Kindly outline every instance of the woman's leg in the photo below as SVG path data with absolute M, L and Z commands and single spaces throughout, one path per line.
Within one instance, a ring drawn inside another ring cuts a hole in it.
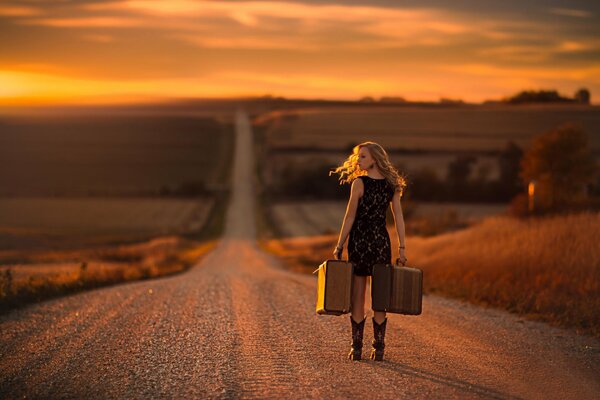
M 384 355 L 385 341 L 385 334 L 387 322 L 386 315 L 386 311 L 377 311 L 373 310 L 374 314 L 373 321 L 373 328 L 374 338 L 372 342 L 372 349 L 370 359 L 379 361 L 383 360 Z M 372 290 L 372 284 L 370 289 Z
M 373 310 L 374 316 L 374 320 L 379 324 L 380 324 L 385 320 L 386 316 L 386 312 L 384 311 L 377 311 Z M 371 275 L 369 282 L 371 292 L 372 290 L 372 276 Z
M 386 312 L 384 311 L 374 311 L 374 319 L 378 324 L 382 324 L 386 317 Z
M 374 337 L 372 343 L 372 348 L 371 352 L 370 359 L 379 361 L 383 360 L 385 344 L 385 336 L 387 321 L 386 317 L 383 322 L 379 324 L 373 317 L 373 329 Z
M 353 282 L 352 305 L 352 317 L 354 321 L 359 322 L 363 320 L 365 315 L 364 307 L 365 299 L 365 294 L 367 277 L 363 276 L 353 275 Z
M 352 329 L 352 344 L 348 358 L 352 360 L 362 360 L 363 335 L 365 322 L 364 309 L 366 282 L 366 276 L 361 276 L 353 275 L 352 309 L 352 313 L 350 317 Z

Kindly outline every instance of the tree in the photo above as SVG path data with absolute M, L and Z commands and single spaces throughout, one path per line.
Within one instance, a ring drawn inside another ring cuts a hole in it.
M 596 178 L 597 166 L 591 152 L 588 137 L 580 127 L 569 123 L 562 125 L 555 129 L 534 137 L 531 145 L 524 155 L 521 164 L 521 171 L 519 175 L 527 188 L 530 181 L 535 181 L 535 206 L 538 212 L 546 212 L 566 210 L 571 206 L 586 200 L 587 196 L 587 185 L 593 183 Z
M 477 159 L 474 155 L 457 155 L 455 159 L 448 164 L 446 179 L 449 187 L 450 192 L 449 195 L 452 200 L 463 200 L 468 198 L 469 194 L 467 193 L 469 184 L 468 179 L 471 174 L 472 164 L 476 163 Z
M 522 186 L 519 178 L 520 162 L 523 155 L 523 151 L 514 141 L 510 140 L 500 154 L 498 159 L 499 173 L 499 177 L 497 182 L 499 194 L 502 198 L 509 199 L 515 195 L 520 190 L 522 190 Z
M 330 175 L 327 173 L 335 166 L 326 160 L 316 159 L 306 160 L 307 167 L 300 168 L 296 165 L 288 164 L 282 168 L 281 177 L 281 181 L 271 188 L 271 192 L 276 199 L 343 199 L 348 197 L 350 192 L 350 185 L 345 184 L 339 185 L 338 174 Z
M 508 99 L 507 102 L 511 104 L 534 103 L 543 103 L 566 102 L 572 102 L 573 100 L 562 96 L 555 90 L 525 90 L 527 91 L 522 91 Z
M 429 201 L 443 199 L 444 191 L 444 187 L 443 183 L 439 178 L 434 169 L 429 166 L 426 166 L 421 168 L 412 174 L 412 185 L 411 189 L 412 195 L 415 199 Z
M 584 104 L 590 104 L 590 98 L 591 96 L 589 91 L 585 88 L 580 88 L 575 94 L 574 98 L 576 102 Z

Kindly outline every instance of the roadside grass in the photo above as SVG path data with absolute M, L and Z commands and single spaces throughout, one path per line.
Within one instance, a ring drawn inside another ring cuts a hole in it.
M 12 310 L 33 303 L 104 286 L 133 281 L 156 278 L 184 272 L 190 268 L 215 247 L 217 240 L 202 242 L 176 237 L 156 238 L 148 243 L 71 251 L 62 251 L 41 253 L 21 260 L 27 264 L 7 265 L 0 266 L 0 313 L 4 314 Z
M 0 253 L 0 314 L 33 303 L 82 291 L 115 284 L 159 277 L 185 272 L 199 261 L 215 247 L 223 232 L 229 193 L 228 189 L 215 194 L 216 200 L 204 225 L 199 232 L 172 236 L 158 237 L 145 242 L 114 244 L 101 247 L 89 247 L 73 250 L 37 250 L 7 251 Z

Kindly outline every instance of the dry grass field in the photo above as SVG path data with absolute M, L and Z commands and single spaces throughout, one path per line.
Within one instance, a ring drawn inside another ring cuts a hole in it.
M 268 184 L 277 184 L 286 179 L 285 169 L 297 170 L 318 164 L 337 165 L 343 161 L 354 144 L 369 140 L 377 142 L 389 151 L 392 162 L 405 173 L 412 173 L 424 167 L 433 169 L 439 178 L 444 178 L 449 163 L 458 154 L 469 153 L 477 157 L 472 170 L 472 178 L 483 173 L 490 180 L 498 177 L 497 155 L 511 140 L 522 148 L 527 148 L 532 137 L 568 122 L 578 123 L 591 138 L 591 145 L 596 156 L 600 158 L 600 136 L 595 134 L 600 130 L 600 108 L 596 106 L 566 105 L 483 105 L 485 106 L 435 107 L 401 106 L 308 108 L 267 113 L 256 118 L 255 125 L 264 127 L 267 159 L 262 172 L 264 181 Z
M 525 145 L 531 137 L 569 121 L 577 121 L 587 132 L 596 132 L 600 127 L 599 108 L 595 106 L 567 105 L 547 105 L 507 106 L 491 106 L 435 107 L 402 106 L 396 107 L 353 107 L 300 109 L 288 111 L 277 111 L 261 116 L 255 123 L 269 123 L 268 142 L 272 148 L 295 147 L 313 147 L 334 150 L 347 147 L 372 137 L 385 147 L 391 149 L 473 151 L 492 150 L 502 148 L 507 140 L 513 140 L 519 144 Z M 600 151 L 600 138 L 593 138 L 593 149 Z
M 214 199 L 210 197 L 198 198 L 166 198 L 152 197 L 100 198 L 96 197 L 74 198 L 26 198 L 0 198 L 0 254 L 9 250 L 61 247 L 73 248 L 110 242 L 142 240 L 161 235 L 191 233 L 200 231 L 206 222 L 213 207 Z
M 425 290 L 464 299 L 479 304 L 503 308 L 528 317 L 571 328 L 600 337 L 600 250 L 595 239 L 600 236 L 600 213 L 585 212 L 576 214 L 521 220 L 505 216 L 490 217 L 469 228 L 432 237 L 407 236 L 406 242 L 408 265 L 423 269 Z M 260 246 L 282 258 L 289 267 L 299 272 L 311 273 L 323 260 L 331 258 L 338 234 L 320 236 L 262 240 Z M 395 232 L 390 229 L 390 236 L 393 244 L 397 243 Z M 394 245 L 392 259 L 398 257 Z
M 232 146 L 232 126 L 207 117 L 157 115 L 116 115 L 103 116 L 93 115 L 21 116 L 0 116 L 0 155 L 4 165 L 0 172 L 0 196 L 23 196 L 142 195 L 157 195 L 162 188 L 175 189 L 185 184 L 196 183 L 211 185 L 223 180 Z
M 480 303 L 498 306 L 539 319 L 577 328 L 600 335 L 600 249 L 596 241 L 600 234 L 600 213 L 585 213 L 528 220 L 496 217 L 486 220 L 478 227 L 429 239 L 419 239 L 409 242 L 415 263 L 427 272 L 427 288 Z
M 27 115 L 17 113 L 0 115 L 0 153 L 3 163 L 0 174 L 0 250 L 34 248 L 73 248 L 90 245 L 145 240 L 155 236 L 199 232 L 206 222 L 216 200 L 227 187 L 233 137 L 232 121 L 217 115 L 165 112 L 136 112 L 116 109 L 102 113 L 98 110 L 72 110 L 68 112 L 50 112 Z
M 0 309 L 0 313 L 29 303 L 84 290 L 127 281 L 160 277 L 184 271 L 196 263 L 216 245 L 216 241 L 201 242 L 174 236 L 165 236 L 137 244 L 106 246 L 74 250 L 4 252 L 0 254 Z

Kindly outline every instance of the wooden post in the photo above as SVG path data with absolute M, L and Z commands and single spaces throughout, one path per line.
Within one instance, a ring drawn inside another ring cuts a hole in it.
M 528 209 L 529 213 L 533 213 L 535 205 L 535 186 L 536 182 L 537 181 L 533 180 L 529 182 L 528 187 Z

